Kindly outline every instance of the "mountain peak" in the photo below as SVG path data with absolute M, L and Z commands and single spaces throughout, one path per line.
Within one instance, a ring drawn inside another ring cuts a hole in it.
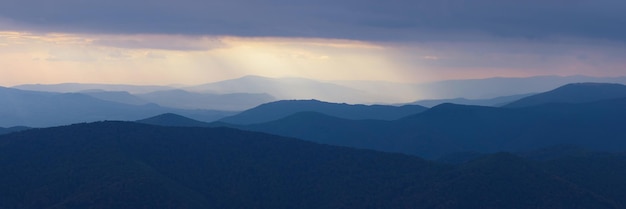
M 179 115 L 171 113 L 166 113 L 160 115 L 140 120 L 137 121 L 137 122 L 146 124 L 164 126 L 190 127 L 206 127 L 210 124 L 200 121 L 199 121 Z

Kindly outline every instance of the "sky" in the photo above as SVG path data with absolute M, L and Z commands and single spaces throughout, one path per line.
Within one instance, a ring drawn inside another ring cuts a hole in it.
M 323 80 L 375 80 L 399 82 L 427 82 L 441 80 L 498 77 L 522 77 L 542 75 L 626 76 L 626 0 L 538 0 L 515 1 L 489 0 L 320 0 L 316 1 L 300 0 L 90 0 L 1 0 L 0 17 L 0 85 L 7 86 L 30 83 L 53 83 L 76 82 L 82 83 L 173 84 L 194 85 L 250 75 L 273 77 L 302 77 Z

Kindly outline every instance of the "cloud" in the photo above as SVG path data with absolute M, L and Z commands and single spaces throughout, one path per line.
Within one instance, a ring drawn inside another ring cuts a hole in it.
M 157 35 L 143 35 L 121 36 L 105 36 L 97 39 L 92 43 L 99 45 L 119 48 L 140 49 L 156 49 L 165 50 L 188 51 L 203 51 L 223 47 L 224 45 L 218 38 L 195 36 L 189 36 Z
M 430 56 L 426 56 L 422 57 L 423 59 L 428 60 L 439 60 L 440 58 L 436 56 L 434 56 L 428 55 Z
M 83 33 L 167 34 L 210 35 L 301 37 L 335 38 L 344 39 L 378 41 L 402 40 L 408 41 L 455 40 L 487 36 L 539 39 L 554 37 L 572 37 L 626 41 L 626 27 L 620 27 L 626 23 L 626 14 L 622 11 L 626 6 L 626 2 L 619 0 L 537 0 L 519 1 L 483 0 L 468 1 L 462 0 L 393 0 L 389 1 L 369 0 L 321 0 L 317 1 L 301 0 L 221 0 L 217 1 L 189 0 L 172 1 L 166 0 L 96 0 L 92 1 L 72 0 L 4 0 L 0 12 L 2 18 L 11 22 L 11 26 L 31 30 Z

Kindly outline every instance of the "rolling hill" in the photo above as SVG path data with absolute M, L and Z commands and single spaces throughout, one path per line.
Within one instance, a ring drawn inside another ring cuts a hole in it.
M 454 80 L 449 80 L 420 84 L 416 84 L 415 87 L 421 89 L 426 89 L 429 91 L 423 91 L 422 94 L 425 99 L 452 98 L 462 97 L 472 99 L 484 99 L 504 96 L 544 92 L 557 88 L 561 86 L 573 83 L 589 82 L 604 83 L 619 83 L 626 84 L 626 77 L 597 77 L 579 76 L 545 76 L 523 77 L 500 77 L 480 79 Z
M 135 120 L 169 112 L 204 121 L 213 121 L 236 113 L 234 112 L 207 110 L 189 110 L 169 108 L 162 107 L 154 104 L 140 105 L 135 105 L 125 104 L 101 100 L 84 94 L 76 93 L 55 93 L 28 91 L 0 87 L 0 126 L 8 127 L 15 126 L 44 127 L 84 122 L 89 122 L 105 120 Z
M 101 91 L 95 90 L 93 91 L 81 91 L 77 93 L 79 93 L 87 95 L 101 100 L 108 101 L 125 104 L 138 105 L 143 105 L 152 103 L 136 96 L 125 91 Z
M 514 108 L 524 107 L 552 103 L 583 103 L 611 99 L 626 98 L 626 85 L 619 84 L 597 83 L 575 83 L 562 86 L 553 90 L 546 92 L 526 97 L 510 103 L 503 107 Z
M 446 99 L 421 100 L 407 104 L 419 105 L 430 108 L 438 105 L 446 103 L 450 103 L 464 105 L 488 106 L 495 107 L 499 107 L 510 103 L 529 96 L 534 94 L 522 94 L 518 95 L 504 96 L 488 99 L 468 99 L 464 98 Z
M 225 128 L 165 127 L 125 122 L 100 122 L 31 130 L 0 136 L 0 169 L 6 172 L 0 172 L 0 208 L 228 208 L 305 208 L 583 208 L 622 208 L 624 188 L 604 189 L 613 185 L 624 185 L 625 178 L 611 178 L 609 182 L 599 178 L 606 174 L 587 172 L 568 172 L 573 168 L 590 171 L 599 167 L 613 170 L 612 177 L 625 172 L 622 159 L 612 155 L 602 158 L 584 158 L 586 163 L 570 158 L 547 162 L 532 161 L 506 153 L 493 154 L 456 166 L 434 163 L 411 156 L 322 145 L 284 137 Z
M 211 125 L 208 123 L 196 120 L 175 114 L 171 113 L 166 113 L 160 115 L 136 121 L 138 123 L 153 125 L 163 126 L 182 127 L 208 127 Z
M 269 103 L 244 111 L 236 115 L 224 118 L 220 120 L 222 122 L 236 124 L 250 124 L 267 122 L 283 118 L 296 113 L 303 112 L 317 112 L 341 118 L 350 119 L 368 119 L 393 120 L 419 113 L 428 109 L 417 105 L 394 106 L 380 105 L 356 105 L 332 103 L 315 100 L 283 100 Z
M 144 100 L 164 106 L 173 108 L 188 109 L 206 109 L 232 111 L 242 111 L 259 105 L 265 103 L 275 101 L 274 97 L 270 95 L 261 93 L 241 93 L 219 94 L 204 93 L 190 92 L 178 89 L 176 90 L 159 91 L 142 94 L 137 94 L 136 96 Z
M 537 149 L 556 145 L 567 144 L 576 145 L 595 150 L 616 151 L 626 151 L 626 141 L 622 140 L 626 135 L 621 124 L 626 124 L 626 98 L 622 99 L 606 100 L 591 103 L 573 104 L 553 104 L 514 109 L 450 104 L 442 104 L 421 113 L 393 121 L 371 120 L 355 120 L 343 119 L 318 113 L 301 113 L 266 123 L 234 126 L 239 128 L 299 138 L 311 141 L 336 145 L 410 154 L 433 159 L 457 152 L 468 152 L 489 153 L 501 151 L 509 151 L 514 152 Z
M 364 91 L 343 86 L 331 83 L 302 78 L 270 78 L 258 76 L 245 76 L 240 78 L 222 81 L 184 88 L 184 90 L 196 92 L 224 94 L 233 93 L 244 93 L 267 94 L 271 95 L 278 100 L 298 100 L 315 99 L 334 102 L 359 103 L 371 103 L 380 102 L 381 100 L 373 95 Z

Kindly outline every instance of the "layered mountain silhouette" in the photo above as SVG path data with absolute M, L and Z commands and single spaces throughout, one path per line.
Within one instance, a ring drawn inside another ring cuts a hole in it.
M 430 108 L 442 104 L 449 103 L 465 105 L 488 106 L 494 107 L 498 107 L 506 105 L 510 103 L 529 96 L 534 94 L 521 94 L 519 95 L 515 95 L 498 97 L 489 99 L 468 99 L 464 98 L 446 99 L 422 100 L 416 101 L 409 104 L 419 105 Z
M 137 94 L 138 97 L 144 100 L 164 106 L 183 109 L 210 109 L 217 110 L 240 111 L 255 107 L 261 104 L 276 101 L 273 96 L 263 93 L 241 93 L 219 94 L 202 93 L 190 92 L 178 89 L 178 90 L 159 91 L 142 94 Z
M 610 99 L 626 98 L 626 85 L 619 84 L 597 83 L 575 83 L 573 84 L 569 84 L 544 93 L 534 95 L 520 99 L 504 106 L 511 108 L 524 107 L 544 104 L 553 103 L 580 103 L 591 102 Z
M 617 83 L 626 84 L 626 77 L 601 77 L 579 76 L 535 76 L 533 77 L 501 77 L 478 79 L 448 80 L 423 83 L 402 83 L 367 81 L 337 81 L 333 83 L 356 89 L 362 90 L 374 95 L 383 95 L 390 99 L 384 100 L 393 103 L 405 103 L 417 100 L 435 100 L 461 98 L 465 98 L 469 100 L 488 100 L 492 98 L 543 92 L 571 83 L 591 82 L 604 83 Z M 486 104 L 466 103 L 460 103 L 458 104 L 479 105 L 484 105 Z M 445 102 L 457 103 L 458 101 L 447 101 Z M 420 105 L 429 106 L 427 105 L 417 103 Z
M 377 97 L 365 91 L 351 88 L 333 83 L 301 78 L 270 78 L 258 76 L 245 76 L 240 78 L 211 83 L 195 86 L 185 88 L 185 90 L 197 92 L 218 93 L 222 94 L 231 93 L 244 93 L 267 94 L 271 95 L 279 100 L 288 100 L 317 99 L 325 101 L 337 102 L 360 103 L 372 103 L 381 101 Z
M 211 126 L 211 124 L 186 117 L 179 115 L 171 113 L 166 113 L 137 121 L 135 122 L 139 123 L 162 126 L 185 127 L 207 127 Z
M 626 124 L 626 98 L 619 98 L 583 103 L 553 103 L 514 109 L 448 104 L 440 105 L 421 113 L 395 121 L 365 120 L 355 120 L 343 119 L 325 114 L 309 112 L 302 112 L 274 121 L 238 127 L 240 128 L 300 138 L 321 143 L 410 154 L 431 158 L 443 157 L 450 154 L 468 152 L 487 153 L 501 151 L 522 151 L 563 144 L 577 145 L 592 149 L 612 151 L 626 151 L 626 144 L 621 124 Z M 584 84 L 580 86 L 575 84 L 561 87 L 567 89 L 573 86 L 594 88 L 602 84 Z M 622 88 L 618 84 L 607 86 Z
M 430 91 L 422 92 L 424 97 L 429 98 L 456 98 L 460 97 L 474 99 L 482 99 L 513 95 L 525 94 L 543 92 L 551 90 L 567 84 L 587 82 L 606 83 L 619 83 L 626 84 L 626 77 L 617 77 L 609 78 L 582 76 L 536 76 L 532 77 L 513 78 L 499 77 L 482 79 L 452 80 L 443 81 L 421 84 L 417 84 L 415 88 L 424 89 L 429 89 Z
M 626 143 L 623 139 L 626 135 L 621 124 L 626 124 L 626 98 L 614 100 L 607 100 L 593 103 L 575 104 L 556 104 L 515 109 L 447 104 L 440 105 L 422 113 L 394 121 L 370 120 L 354 120 L 342 119 L 317 113 L 300 113 L 275 121 L 238 127 L 240 128 L 299 138 L 320 143 L 403 153 L 432 158 L 458 152 L 478 152 L 485 153 L 501 151 L 523 151 L 561 144 L 571 144 L 600 150 L 615 151 L 626 151 Z
M 162 91 L 175 89 L 175 87 L 169 86 L 147 85 L 135 85 L 113 84 L 102 84 L 80 83 L 62 83 L 60 84 L 26 84 L 22 85 L 14 86 L 12 88 L 24 90 L 35 91 L 66 93 L 107 91 L 120 92 L 128 92 L 132 94 L 155 92 L 156 91 Z
M 329 146 L 266 134 L 223 128 L 165 127 L 126 122 L 99 122 L 51 128 L 29 130 L 0 136 L 0 179 L 0 208 L 261 208 L 480 208 L 622 208 L 626 206 L 623 199 L 626 169 L 624 156 L 610 154 L 588 157 L 570 156 L 548 161 L 534 161 L 506 153 L 491 154 L 459 165 L 440 164 L 405 155 Z M 596 169 L 610 173 L 591 172 Z
M 114 91 L 92 90 L 88 90 L 86 91 L 81 91 L 77 93 L 79 93 L 87 95 L 101 100 L 115 102 L 124 104 L 139 105 L 145 105 L 151 103 L 155 103 L 144 99 L 125 91 Z
M 174 85 L 168 86 L 142 85 L 88 84 L 73 83 L 55 84 L 30 84 L 15 86 L 14 88 L 26 90 L 69 93 L 103 91 L 120 92 L 127 92 L 133 95 L 176 90 L 183 90 L 193 93 L 199 93 L 212 95 L 233 94 L 271 95 L 275 100 L 314 99 L 330 102 L 360 104 L 405 104 L 418 100 L 417 104 L 430 107 L 443 103 L 455 103 L 460 104 L 497 106 L 501 104 L 511 102 L 508 96 L 528 94 L 547 91 L 569 83 L 591 82 L 604 83 L 617 83 L 626 84 L 626 77 L 555 76 L 540 76 L 520 78 L 494 78 L 459 80 L 449 80 L 425 83 L 399 83 L 383 81 L 322 81 L 304 78 L 272 78 L 257 76 L 245 76 L 240 78 L 221 81 L 192 86 Z M 462 100 L 454 98 L 466 98 Z M 119 99 L 113 102 L 121 102 Z
M 316 112 L 341 118 L 352 119 L 366 119 L 393 120 L 422 112 L 428 108 L 416 105 L 393 106 L 385 105 L 355 105 L 324 102 L 317 100 L 283 100 L 269 103 L 244 111 L 236 115 L 224 118 L 220 120 L 221 122 L 237 124 L 250 124 L 267 122 L 283 118 L 290 115 L 301 112 Z
M 9 127 L 19 125 L 33 127 L 44 127 L 69 124 L 74 123 L 107 120 L 135 120 L 145 118 L 164 113 L 175 113 L 196 119 L 206 121 L 213 121 L 236 113 L 235 112 L 206 110 L 191 110 L 168 108 L 159 106 L 154 104 L 140 105 L 135 105 L 125 104 L 101 100 L 81 93 L 56 93 L 29 91 L 0 87 L 0 126 Z

